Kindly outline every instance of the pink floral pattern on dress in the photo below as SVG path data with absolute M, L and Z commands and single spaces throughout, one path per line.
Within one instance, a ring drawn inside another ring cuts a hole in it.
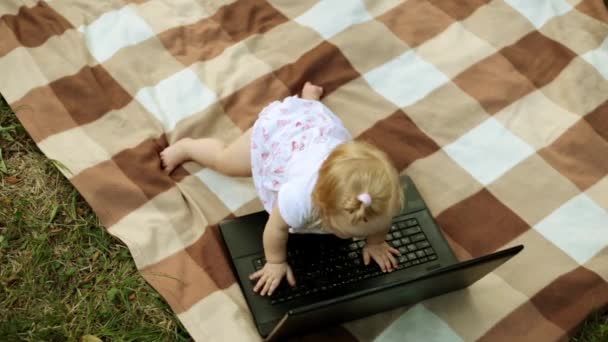
M 350 135 L 341 123 L 341 121 L 320 102 L 300 99 L 296 97 L 288 97 L 282 102 L 276 101 L 267 106 L 260 114 L 252 129 L 251 154 L 253 180 L 264 207 L 269 212 L 273 209 L 280 186 L 286 182 L 289 175 L 289 162 L 295 153 L 305 153 L 306 148 L 312 144 L 325 143 L 329 135 L 344 141 L 352 139 Z
M 277 126 L 280 128 L 285 127 L 287 125 L 292 121 L 288 120 L 279 119 L 278 121 L 277 119 Z

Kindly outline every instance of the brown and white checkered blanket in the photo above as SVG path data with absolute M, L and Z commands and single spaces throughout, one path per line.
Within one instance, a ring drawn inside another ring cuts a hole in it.
M 588 314 L 608 305 L 608 13 L 601 0 L 347 0 L 343 1 L 257 0 L 90 1 L 86 0 L 1 0 L 0 5 L 0 90 L 43 153 L 65 165 L 64 173 L 87 200 L 110 232 L 127 244 L 142 275 L 165 298 L 196 341 L 255 341 L 259 338 L 218 236 L 217 221 L 261 209 L 250 179 L 231 179 L 189 162 L 170 177 L 161 172 L 158 151 L 181 137 L 217 137 L 229 143 L 252 125 L 260 109 L 269 102 L 298 92 L 306 80 L 325 87 L 324 102 L 340 116 L 355 137 L 373 142 L 389 154 L 398 168 L 414 180 L 461 260 L 520 243 L 527 247 L 521 254 L 468 289 L 334 328 L 322 335 L 337 340 L 539 341 L 565 340 Z

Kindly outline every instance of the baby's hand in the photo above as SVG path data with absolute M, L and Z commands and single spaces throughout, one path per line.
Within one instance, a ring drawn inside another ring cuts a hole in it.
M 262 269 L 250 275 L 251 281 L 259 278 L 253 290 L 257 293 L 261 289 L 260 295 L 264 296 L 267 294 L 270 296 L 278 286 L 282 280 L 283 276 L 287 275 L 287 281 L 291 286 L 295 286 L 295 278 L 290 266 L 285 262 L 281 263 L 266 263 Z
M 390 246 L 384 241 L 376 244 L 371 244 L 367 242 L 363 249 L 363 254 L 364 264 L 368 265 L 370 261 L 370 257 L 373 258 L 380 267 L 383 272 L 390 272 L 399 265 L 393 254 L 400 255 L 400 252 L 396 249 Z

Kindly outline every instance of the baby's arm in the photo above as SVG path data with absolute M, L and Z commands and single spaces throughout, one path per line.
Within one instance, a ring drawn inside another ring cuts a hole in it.
M 278 205 L 275 205 L 266 224 L 263 235 L 263 241 L 265 256 L 268 263 L 283 263 L 286 259 L 286 248 L 288 236 L 288 225 L 282 217 L 278 209 Z
M 250 276 L 251 280 L 259 279 L 254 288 L 254 292 L 261 291 L 260 295 L 271 295 L 281 282 L 282 278 L 286 275 L 289 283 L 293 286 L 295 285 L 295 278 L 291 269 L 286 261 L 286 251 L 288 235 L 288 225 L 281 216 L 277 205 L 275 205 L 266 224 L 263 235 L 263 241 L 266 263 L 263 268 Z
M 374 259 L 378 264 L 383 272 L 389 271 L 390 272 L 399 265 L 393 254 L 400 255 L 399 251 L 389 245 L 384 241 L 389 230 L 387 228 L 387 231 L 368 236 L 363 251 L 364 264 L 368 266 L 370 259 Z
M 385 241 L 386 237 L 386 234 L 388 234 L 388 230 L 385 232 L 380 232 L 374 235 L 371 235 L 366 238 L 366 242 L 369 244 L 379 244 Z

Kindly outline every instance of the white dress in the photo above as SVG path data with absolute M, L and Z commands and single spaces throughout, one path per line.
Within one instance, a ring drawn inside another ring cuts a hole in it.
M 312 221 L 312 191 L 315 185 L 320 167 L 331 151 L 340 144 L 353 139 L 338 117 L 319 101 L 302 99 L 292 96 L 280 101 L 273 102 L 262 110 L 252 129 L 251 148 L 252 177 L 259 196 L 266 211 L 271 212 L 277 200 L 280 214 L 293 232 L 303 232 Z M 319 232 L 318 229 L 306 229 L 306 232 Z

